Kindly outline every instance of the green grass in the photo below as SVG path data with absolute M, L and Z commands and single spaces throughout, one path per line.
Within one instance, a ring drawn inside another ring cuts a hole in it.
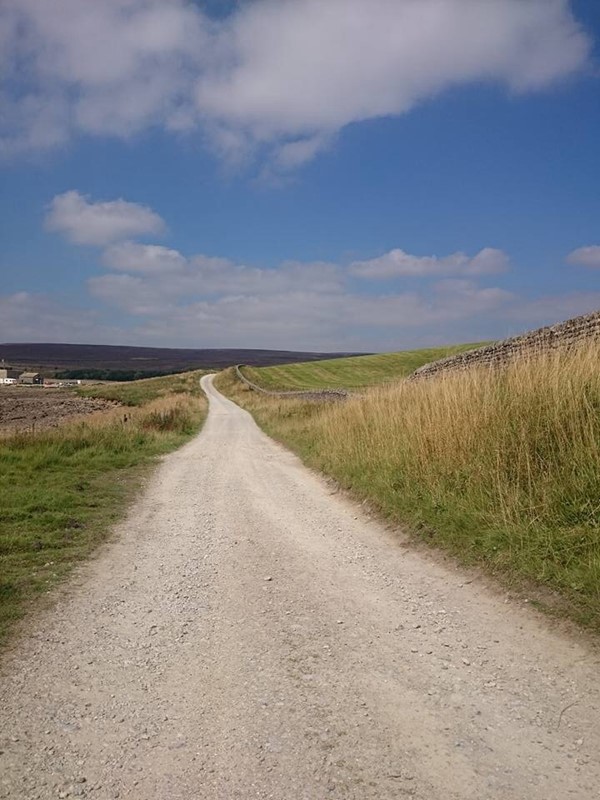
M 251 412 L 268 433 L 297 452 L 308 464 L 333 477 L 359 499 L 366 499 L 384 516 L 403 525 L 417 537 L 449 551 L 462 562 L 483 567 L 507 585 L 521 588 L 534 601 L 600 632 L 600 369 L 600 342 L 569 351 L 558 351 L 541 358 L 519 361 L 504 370 L 475 369 L 417 382 L 402 381 L 369 389 L 342 403 L 309 402 L 296 398 L 269 397 L 246 389 L 231 373 L 219 376 L 215 385 Z
M 193 396 L 201 396 L 201 391 L 199 385 L 200 378 L 208 371 L 196 370 L 191 372 L 127 382 L 118 382 L 85 386 L 77 389 L 78 394 L 85 397 L 99 398 L 116 401 L 129 406 L 140 406 L 158 398 L 178 394 L 189 394 Z
M 405 376 L 424 364 L 444 357 L 482 346 L 482 342 L 465 344 L 365 356 L 352 357 L 261 368 L 243 367 L 243 373 L 249 380 L 266 389 L 273 390 L 293 390 L 333 388 L 356 389 L 371 385 L 389 382 Z
M 90 416 L 86 420 L 36 434 L 20 433 L 0 439 L 0 641 L 6 636 L 13 624 L 97 545 L 106 538 L 112 524 L 121 517 L 157 457 L 179 446 L 199 429 L 206 411 L 206 398 L 197 396 L 198 377 L 178 376 L 170 392 L 156 386 L 149 393 L 146 380 L 143 387 L 123 386 L 129 400 L 135 400 L 138 407 L 129 409 L 126 421 L 120 409 Z M 122 387 L 106 387 L 117 393 Z M 142 395 L 155 398 L 143 402 Z

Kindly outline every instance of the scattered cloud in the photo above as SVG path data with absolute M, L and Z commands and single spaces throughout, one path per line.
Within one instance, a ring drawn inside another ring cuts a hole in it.
M 454 276 L 462 275 L 467 276 L 489 275 L 506 271 L 509 266 L 509 257 L 501 250 L 490 248 L 484 248 L 475 255 L 471 257 L 461 252 L 442 257 L 434 256 L 417 256 L 407 253 L 401 249 L 394 249 L 379 257 L 370 260 L 353 262 L 350 266 L 351 273 L 358 277 L 369 279 L 389 279 L 401 277 L 425 277 L 445 275 Z
M 158 246 L 125 242 L 107 247 L 102 260 L 113 272 L 91 278 L 87 283 L 91 295 L 111 308 L 137 319 L 136 329 L 144 341 L 212 344 L 220 346 L 239 346 L 241 341 L 255 347 L 329 349 L 368 349 L 389 346 L 401 347 L 400 341 L 393 345 L 394 338 L 428 329 L 443 330 L 447 326 L 493 315 L 515 302 L 515 295 L 501 288 L 479 285 L 480 276 L 505 263 L 506 256 L 488 248 L 472 258 L 460 255 L 435 260 L 433 269 L 428 260 L 424 277 L 444 276 L 443 280 L 423 285 L 420 291 L 407 290 L 381 294 L 358 293 L 352 289 L 353 269 L 330 263 L 284 262 L 276 268 L 263 268 L 238 264 L 228 259 L 198 255 L 187 257 L 177 251 Z M 406 257 L 420 262 L 416 256 Z
M 194 78 L 205 48 L 206 20 L 193 3 L 175 0 L 55 0 L 50 4 L 42 0 L 5 0 L 0 7 L 0 29 L 9 32 L 0 41 L 0 61 L 4 66 L 4 88 L 1 103 L 6 151 L 48 148 L 66 141 L 77 133 L 125 137 L 151 126 L 177 127 L 191 95 Z M 53 124 L 46 137 L 43 118 L 52 115 Z
M 361 295 L 347 291 L 324 294 L 316 290 L 291 288 L 285 292 L 241 295 L 225 294 L 212 297 L 166 297 L 156 285 L 136 276 L 117 275 L 92 280 L 91 293 L 106 302 L 140 318 L 139 328 L 150 341 L 233 347 L 242 344 L 263 348 L 330 350 L 401 348 L 404 337 L 422 335 L 430 326 L 445 327 L 445 336 L 451 335 L 452 322 L 475 318 L 506 306 L 512 296 L 507 291 L 471 288 L 468 292 L 401 293 L 379 296 Z
M 104 323 L 100 312 L 93 310 L 69 307 L 58 299 L 41 293 L 19 292 L 9 295 L 0 295 L 0 342 L 63 342 L 120 344 L 128 338 L 123 331 L 112 327 Z
M 106 202 L 92 202 L 76 191 L 68 191 L 54 197 L 48 207 L 45 222 L 47 230 L 61 233 L 70 241 L 77 244 L 104 245 L 132 237 L 147 234 L 159 234 L 165 230 L 165 224 L 161 217 L 148 207 L 120 199 Z
M 130 274 L 109 274 L 91 278 L 88 284 L 93 294 L 130 313 L 142 313 L 139 308 L 161 307 L 167 302 L 181 299 L 227 297 L 278 296 L 292 292 L 317 292 L 323 295 L 342 292 L 344 285 L 344 272 L 339 266 L 323 262 L 304 263 L 289 261 L 271 269 L 254 267 L 236 263 L 224 258 L 197 255 L 187 258 L 177 251 L 151 245 L 124 244 L 110 247 L 105 253 L 103 260 L 110 267 Z
M 199 110 L 225 132 L 241 136 L 246 147 L 258 142 L 271 145 L 275 159 L 286 159 L 292 146 L 292 153 L 301 153 L 300 143 L 313 143 L 313 150 L 346 125 L 368 119 L 402 114 L 447 88 L 479 81 L 499 82 L 518 92 L 540 89 L 584 66 L 591 43 L 572 17 L 567 0 L 528 0 L 490 0 L 484 3 L 461 0 L 333 0 L 290 0 L 279 2 L 259 1 L 242 5 L 218 33 L 219 70 L 206 69 L 199 77 L 194 95 Z
M 186 259 L 176 250 L 157 245 L 142 244 L 130 241 L 126 241 L 111 245 L 106 249 L 103 255 L 103 263 L 110 268 L 120 271 L 150 274 L 168 274 L 180 272 L 186 265 Z
M 459 341 L 475 341 L 503 337 L 600 308 L 600 293 L 575 293 L 534 298 L 525 298 L 497 287 L 484 287 L 471 280 L 443 280 L 421 292 L 399 292 L 392 295 L 359 295 L 346 288 L 326 293 L 306 287 L 291 286 L 278 292 L 184 296 L 176 292 L 167 296 L 156 274 L 121 274 L 108 274 L 90 281 L 91 294 L 107 305 L 108 316 L 102 309 L 75 308 L 61 303 L 60 298 L 24 292 L 0 297 L 0 341 L 50 341 L 190 347 L 255 347 L 325 351 L 387 351 Z M 117 325 L 107 323 L 115 309 L 126 312 Z
M 515 92 L 537 91 L 586 67 L 592 42 L 572 14 L 568 0 L 488 0 L 484 4 L 466 0 L 262 0 L 236 4 L 230 12 L 215 20 L 189 0 L 4 0 L 0 7 L 0 64 L 4 78 L 0 94 L 0 148 L 7 154 L 53 148 L 81 134 L 127 137 L 156 126 L 175 133 L 200 131 L 225 158 L 238 162 L 261 152 L 276 170 L 292 170 L 314 157 L 345 126 L 368 119 L 402 114 L 448 88 L 483 81 L 499 83 Z
M 95 203 L 74 190 L 54 197 L 46 216 L 46 228 L 62 233 L 70 242 L 101 247 L 100 263 L 108 270 L 87 280 L 88 296 L 97 306 L 95 311 L 65 307 L 51 297 L 23 292 L 0 298 L 0 339 L 38 341 L 51 340 L 209 347 L 252 347 L 324 350 L 390 350 L 438 342 L 498 338 L 600 307 L 600 294 L 575 293 L 543 297 L 523 297 L 491 282 L 511 265 L 506 252 L 489 246 L 470 256 L 460 251 L 447 255 L 416 256 L 398 248 L 375 258 L 346 264 L 290 261 L 268 268 L 238 263 L 230 259 L 203 254 L 185 255 L 176 249 L 131 239 L 166 229 L 163 220 L 151 209 L 122 199 Z M 600 246 L 575 249 L 568 257 L 569 262 L 594 265 Z M 380 288 L 378 281 L 394 279 L 393 290 Z M 104 319 L 119 319 L 118 327 L 105 324 Z
M 600 245 L 593 245 L 578 248 L 572 251 L 567 257 L 567 263 L 574 265 L 583 266 L 591 268 L 600 268 Z
M 494 337 L 494 325 L 500 337 L 513 332 L 506 327 L 522 321 L 524 327 L 561 318 L 561 311 L 579 313 L 588 309 L 593 301 L 579 296 L 527 300 L 501 287 L 483 285 L 492 274 L 505 271 L 510 261 L 503 251 L 487 247 L 470 257 L 461 252 L 439 257 L 420 257 L 395 249 L 382 257 L 345 266 L 326 262 L 283 262 L 274 269 L 249 266 L 224 258 L 200 254 L 189 256 L 163 246 L 125 241 L 106 247 L 101 262 L 112 271 L 89 279 L 87 285 L 91 296 L 135 321 L 131 330 L 144 342 L 207 346 L 240 346 L 241 341 L 253 347 L 330 350 L 399 348 L 426 341 L 451 341 L 453 329 L 459 339 Z M 379 294 L 372 291 L 354 290 L 356 275 L 368 282 L 391 277 L 401 281 L 396 291 Z M 402 288 L 402 279 L 421 278 L 420 289 Z

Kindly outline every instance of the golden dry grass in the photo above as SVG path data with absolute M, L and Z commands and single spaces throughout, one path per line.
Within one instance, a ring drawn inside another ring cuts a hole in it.
M 466 562 L 482 564 L 511 582 L 549 587 L 562 601 L 562 605 L 577 619 L 600 628 L 600 343 L 596 342 L 578 348 L 520 360 L 506 368 L 472 370 L 418 382 L 402 381 L 366 392 L 343 403 L 325 404 L 261 397 L 240 390 L 231 379 L 221 378 L 222 385 L 253 412 L 261 425 L 317 467 L 363 498 L 368 498 L 387 516 L 406 523 L 430 542 L 444 546 Z
M 191 372 L 132 381 L 101 383 L 78 388 L 77 393 L 82 396 L 112 400 L 128 406 L 140 406 L 160 397 L 168 397 L 174 394 L 185 394 L 195 396 L 201 396 L 201 391 L 199 385 L 200 378 L 207 372 L 203 370 L 195 370 Z

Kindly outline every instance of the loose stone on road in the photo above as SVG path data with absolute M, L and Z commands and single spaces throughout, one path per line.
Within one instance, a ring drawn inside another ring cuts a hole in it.
M 281 800 L 384 800 L 407 797 L 423 800 L 583 800 L 600 797 L 600 687 L 597 651 L 555 630 L 533 611 L 508 601 L 457 571 L 403 546 L 376 521 L 372 521 L 258 429 L 249 415 L 218 393 L 207 376 L 202 384 L 210 399 L 210 413 L 202 434 L 165 460 L 111 542 L 71 580 L 53 609 L 38 614 L 3 658 L 0 697 L 0 798 L 22 799 L 68 797 L 145 800 L 219 800 L 261 798 Z

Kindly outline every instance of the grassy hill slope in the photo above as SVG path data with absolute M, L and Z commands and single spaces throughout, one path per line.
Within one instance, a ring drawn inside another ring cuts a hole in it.
M 390 353 L 333 359 L 314 362 L 305 362 L 258 368 L 246 366 L 243 371 L 247 378 L 260 386 L 272 390 L 295 390 L 319 388 L 346 388 L 350 389 L 388 382 L 405 376 L 424 364 L 451 355 L 481 346 L 481 342 Z
M 203 395 L 200 386 L 200 378 L 209 371 L 206 370 L 197 370 L 190 372 L 166 376 L 143 379 L 127 382 L 116 382 L 80 387 L 75 391 L 83 397 L 98 398 L 115 401 L 128 406 L 141 406 L 160 398 L 187 394 L 197 397 Z

